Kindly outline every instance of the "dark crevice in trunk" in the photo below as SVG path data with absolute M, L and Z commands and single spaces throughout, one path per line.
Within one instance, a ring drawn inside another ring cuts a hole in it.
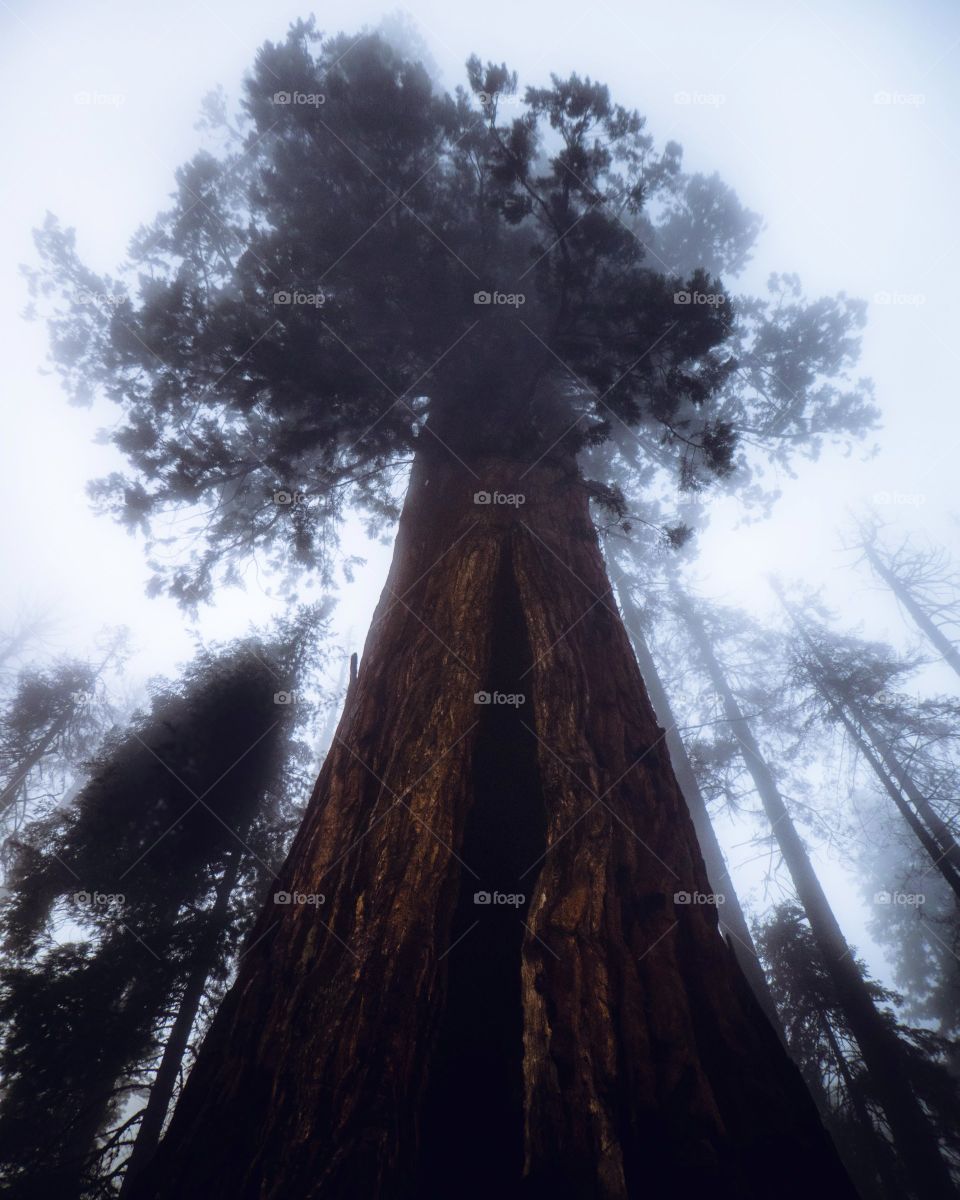
M 472 767 L 473 802 L 466 821 L 460 856 L 464 864 L 447 955 L 446 999 L 430 1073 L 421 1128 L 421 1153 L 424 1175 L 415 1194 L 419 1200 L 447 1200 L 453 1178 L 460 1198 L 516 1195 L 523 1167 L 523 1019 L 521 989 L 521 952 L 526 912 L 535 876 L 520 877 L 545 852 L 546 818 L 538 770 L 535 738 L 523 724 L 523 712 L 532 708 L 532 658 L 508 541 L 503 546 L 493 604 L 494 620 L 489 671 L 483 686 L 491 702 L 478 705 L 479 729 Z M 523 702 L 508 703 L 504 698 L 522 696 Z

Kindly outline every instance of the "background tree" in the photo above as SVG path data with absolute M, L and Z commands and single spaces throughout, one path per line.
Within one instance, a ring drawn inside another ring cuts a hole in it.
M 880 1013 L 833 912 L 796 825 L 784 799 L 775 774 L 727 678 L 705 620 L 679 586 L 673 586 L 673 600 L 685 624 L 711 684 L 715 688 L 747 771 L 752 779 L 771 830 L 786 865 L 825 966 L 869 1070 L 893 1138 L 917 1196 L 951 1195 L 955 1189 L 927 1112 L 914 1093 L 903 1087 L 906 1065 L 904 1045 Z M 739 614 L 732 616 L 736 628 L 743 620 Z
M 757 928 L 757 944 L 770 973 L 770 983 L 784 1021 L 792 1053 L 822 1106 L 826 1121 L 863 1196 L 894 1199 L 909 1193 L 911 1184 L 893 1151 L 881 1102 L 820 949 L 801 908 L 788 902 L 778 905 L 771 916 Z M 911 1027 L 898 1020 L 892 1006 L 901 1004 L 901 998 L 871 979 L 864 963 L 858 960 L 857 966 L 866 981 L 875 1006 L 903 1047 L 910 1085 L 921 1096 L 955 1173 L 960 1165 L 956 1127 L 951 1115 L 957 1103 L 957 1081 L 947 1068 L 950 1044 L 924 1027 Z
M 657 594 L 650 588 L 642 593 L 643 611 L 637 601 L 638 582 L 624 574 L 615 563 L 611 568 L 626 627 L 652 704 L 662 727 L 671 762 L 693 821 L 709 878 L 715 892 L 723 897 L 721 926 L 732 941 L 734 951 L 758 1000 L 777 1031 L 782 1033 L 779 1017 L 731 874 L 709 814 L 708 807 L 674 713 L 667 688 L 662 679 L 653 654 L 642 631 L 651 628 L 651 611 L 657 608 Z M 611 552 L 608 544 L 607 557 L 610 562 Z M 655 623 L 651 633 L 656 636 Z
M 960 794 L 960 708 L 951 696 L 918 694 L 920 658 L 899 654 L 887 645 L 834 629 L 828 611 L 809 600 L 801 610 L 792 606 L 799 627 L 792 649 L 792 669 L 813 738 L 832 725 L 843 733 L 840 753 L 849 748 L 848 788 L 853 796 L 867 788 L 867 800 L 856 809 L 860 827 L 853 830 L 847 844 L 868 875 L 873 931 L 891 950 L 899 984 L 910 1001 L 914 1017 L 937 1020 L 945 1036 L 955 1032 L 959 995 L 957 962 L 960 879 L 956 869 L 957 798 Z M 877 903 L 877 897 L 920 896 L 918 904 Z M 899 819 L 881 811 L 878 797 L 895 806 Z
M 5 1029 L 1 1049 L 0 1160 L 6 1195 L 19 1197 L 115 1195 L 113 1185 L 127 1166 L 138 1171 L 157 1142 L 205 996 L 221 993 L 236 957 L 237 947 L 283 857 L 312 762 L 298 736 L 310 706 L 292 700 L 316 655 L 326 610 L 314 607 L 273 632 L 215 649 L 202 649 L 179 682 L 153 684 L 149 709 L 112 735 L 91 766 L 91 776 L 74 802 L 29 825 L 20 840 L 12 896 L 2 915 L 9 961 L 2 971 L 0 1000 Z
M 894 551 L 883 545 L 877 525 L 864 522 L 860 526 L 858 539 L 854 544 L 875 574 L 891 591 L 902 609 L 945 663 L 960 675 L 960 652 L 956 644 L 960 623 L 960 572 L 942 547 L 917 545 L 906 537 Z
M 109 632 L 97 662 L 61 657 L 46 665 L 26 664 L 10 676 L 0 711 L 0 825 L 9 835 L 42 800 L 50 804 L 63 796 L 71 780 L 80 773 L 83 757 L 92 751 L 118 716 L 120 712 L 107 687 L 107 676 L 121 666 L 126 654 L 126 631 Z
M 955 832 L 960 812 L 958 801 L 960 778 L 960 703 L 947 696 L 916 700 L 902 690 L 903 680 L 916 666 L 892 652 L 888 647 L 836 633 L 800 611 L 777 584 L 777 590 L 797 632 L 796 667 L 813 688 L 828 717 L 843 724 L 931 858 L 931 869 L 937 869 L 960 900 L 960 851 Z

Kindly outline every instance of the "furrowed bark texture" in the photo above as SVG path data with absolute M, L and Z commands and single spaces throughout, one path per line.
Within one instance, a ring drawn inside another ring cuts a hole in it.
M 391 569 L 340 726 L 276 890 L 326 896 L 323 905 L 267 903 L 187 1085 L 137 1200 L 331 1200 L 499 1196 L 610 1200 L 677 1195 L 745 1200 L 854 1194 L 804 1087 L 720 935 L 712 904 L 675 902 L 675 894 L 710 891 L 694 831 L 609 586 L 582 486 L 571 469 L 489 460 L 468 467 L 423 457 L 415 466 Z M 513 696 L 512 703 L 474 703 L 482 691 Z M 497 890 L 517 905 L 473 902 Z M 474 503 L 481 488 L 494 502 Z

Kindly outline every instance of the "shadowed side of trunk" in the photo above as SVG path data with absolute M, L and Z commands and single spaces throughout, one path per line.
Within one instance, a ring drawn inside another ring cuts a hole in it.
M 468 1194 L 475 1178 L 506 1196 L 612 1200 L 671 1193 L 761 1200 L 775 1178 L 781 1196 L 854 1196 L 807 1093 L 720 935 L 714 906 L 685 900 L 710 891 L 696 839 L 607 581 L 584 491 L 573 468 L 487 460 L 465 469 L 447 458 L 421 458 L 414 469 L 390 574 L 335 741 L 277 888 L 325 898 L 323 903 L 267 904 L 240 964 L 238 978 L 216 1018 L 138 1199 L 322 1200 Z M 501 906 L 474 903 L 475 893 L 495 890 L 524 899 Z M 514 696 L 514 702 L 474 703 L 487 690 Z

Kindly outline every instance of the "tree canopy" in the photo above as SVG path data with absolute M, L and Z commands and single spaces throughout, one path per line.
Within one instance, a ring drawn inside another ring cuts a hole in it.
M 774 276 L 769 297 L 732 298 L 717 273 L 742 270 L 760 225 L 719 179 L 684 175 L 677 143 L 658 148 L 639 113 L 614 102 L 605 86 L 575 74 L 517 96 L 518 78 L 505 66 L 468 60 L 466 89 L 440 93 L 425 69 L 377 34 L 323 38 L 310 21 L 294 24 L 284 43 L 263 45 L 246 84 L 241 112 L 230 121 L 222 95 L 207 106 L 217 141 L 178 170 L 172 206 L 136 234 L 119 275 L 100 277 L 82 265 L 72 233 L 50 218 L 37 236 L 43 267 L 31 274 L 35 298 L 48 305 L 54 359 L 75 402 L 102 395 L 119 404 L 123 418 L 110 434 L 130 468 L 92 485 L 96 500 L 150 539 L 155 590 L 166 589 L 188 607 L 208 598 L 215 580 L 236 581 L 251 555 L 265 555 L 274 566 L 329 570 L 344 505 L 358 505 L 374 523 L 396 516 L 398 478 L 416 450 L 433 447 L 469 465 L 488 454 L 532 463 L 606 446 L 590 464 L 597 495 L 621 511 L 624 480 L 613 459 L 668 476 L 688 490 L 724 476 L 745 487 L 756 470 L 748 449 L 760 445 L 786 466 L 797 453 L 816 453 L 825 436 L 859 434 L 876 419 L 866 382 L 851 379 L 865 306 L 842 295 L 808 304 L 793 276 Z

